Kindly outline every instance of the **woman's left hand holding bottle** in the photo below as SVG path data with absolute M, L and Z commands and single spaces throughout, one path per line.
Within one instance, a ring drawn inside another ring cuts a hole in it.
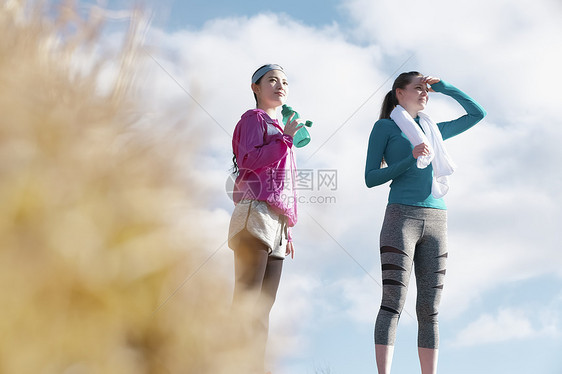
M 305 121 L 298 119 L 293 120 L 294 115 L 295 117 L 295 112 L 289 119 L 284 127 L 284 134 L 293 137 L 299 129 L 303 127 Z

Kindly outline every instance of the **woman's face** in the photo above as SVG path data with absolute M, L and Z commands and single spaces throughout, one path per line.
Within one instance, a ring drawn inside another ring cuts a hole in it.
M 258 106 L 263 107 L 278 107 L 285 104 L 289 90 L 289 86 L 286 75 L 281 70 L 271 70 L 264 75 L 258 84 L 252 84 L 252 88 L 257 98 Z
M 423 77 L 414 77 L 411 83 L 404 88 L 397 88 L 396 91 L 397 100 L 402 107 L 411 114 L 416 112 L 416 114 L 424 109 L 428 101 L 428 88 L 427 84 L 422 82 Z

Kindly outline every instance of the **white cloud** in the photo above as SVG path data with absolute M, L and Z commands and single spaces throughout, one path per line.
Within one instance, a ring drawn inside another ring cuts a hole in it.
M 553 84 L 560 84 L 560 76 L 557 72 L 562 58 L 562 25 L 558 21 L 562 15 L 562 8 L 558 2 L 549 0 L 531 2 L 523 0 L 512 1 L 504 0 L 491 2 L 483 0 L 456 2 L 438 0 L 422 4 L 413 0 L 381 0 L 377 1 L 361 0 L 345 1 L 347 11 L 357 23 L 355 35 L 364 41 L 381 46 L 386 53 L 394 53 L 400 56 L 414 54 L 420 69 L 430 74 L 441 75 L 494 104 L 493 110 L 501 110 L 500 117 L 512 114 L 516 116 L 538 109 L 552 111 L 562 99 L 562 93 L 553 89 Z M 491 112 L 492 117 L 499 114 Z
M 353 44 L 344 30 L 335 25 L 317 30 L 288 18 L 265 14 L 250 18 L 216 19 L 199 30 L 170 33 L 154 29 L 150 33 L 150 53 L 167 71 L 154 64 L 146 77 L 146 108 L 158 126 L 168 127 L 184 140 L 187 147 L 197 149 L 197 157 L 179 163 L 198 204 L 185 214 L 199 218 L 211 252 L 226 238 L 232 204 L 223 190 L 231 160 L 231 133 L 241 114 L 254 105 L 248 79 L 258 65 L 275 61 L 286 68 L 291 84 L 290 104 L 314 122 L 311 144 L 297 151 L 300 168 L 338 170 L 338 190 L 302 192 L 306 195 L 334 195 L 336 204 L 303 204 L 296 232 L 297 257 L 286 266 L 278 300 L 272 315 L 272 330 L 284 353 L 304 355 L 312 349 L 310 327 L 327 323 L 331 312 L 344 311 L 356 326 L 372 325 L 380 300 L 380 288 L 341 248 L 367 269 L 378 269 L 378 238 L 389 186 L 366 189 L 363 179 L 367 140 L 385 92 L 391 87 L 387 76 L 411 54 L 415 57 L 402 69 L 423 71 L 443 77 L 475 97 L 490 113 L 481 124 L 447 143 L 459 167 L 452 179 L 452 189 L 446 199 L 449 211 L 450 255 L 441 318 L 458 318 L 475 301 L 507 282 L 551 274 L 562 276 L 559 246 L 562 198 L 561 152 L 557 139 L 562 138 L 562 123 L 557 112 L 562 101 L 559 68 L 561 48 L 560 8 L 550 8 L 550 2 L 467 2 L 460 4 L 437 0 L 428 10 L 412 0 L 401 2 L 400 12 L 395 1 L 354 0 L 346 2 L 357 26 L 353 31 L 363 44 Z M 528 312 L 507 307 L 494 315 L 483 315 L 460 333 L 455 343 L 467 346 L 481 339 L 534 337 L 558 332 L 557 315 L 532 319 Z M 438 120 L 445 120 L 463 113 L 451 99 L 434 94 L 428 111 Z M 406 309 L 414 316 L 415 283 L 411 282 Z M 217 257 L 220 267 L 232 271 L 230 254 Z M 168 74 L 188 90 L 187 95 Z M 380 276 L 379 270 L 371 270 L 372 277 Z
M 343 299 L 346 303 L 346 312 L 350 318 L 360 324 L 372 324 L 379 308 L 381 296 L 381 288 L 379 279 L 373 279 L 370 275 L 366 275 L 360 278 L 349 278 L 338 281 L 338 285 Z
M 517 340 L 531 340 L 542 337 L 549 336 L 553 336 L 558 334 L 558 327 L 550 319 L 541 318 L 538 322 L 534 322 L 531 315 L 523 310 L 511 309 L 508 308 L 499 310 L 496 315 L 485 314 L 481 316 L 475 321 L 469 324 L 466 328 L 459 332 L 453 344 L 457 346 L 469 346 L 498 343 Z
M 305 274 L 291 274 L 291 277 L 283 276 L 276 302 L 271 313 L 270 352 L 277 357 L 287 355 L 296 355 L 307 351 L 310 347 L 311 341 L 303 331 L 309 331 L 315 328 L 319 322 L 319 317 L 326 306 L 324 302 L 320 297 L 321 293 L 322 284 L 313 276 Z M 318 323 L 311 326 L 311 321 Z
M 380 11 L 386 2 L 377 2 L 376 16 L 381 22 L 366 21 L 359 24 L 358 30 L 369 30 L 371 36 L 383 35 L 382 29 L 393 29 L 389 41 L 377 47 L 352 45 L 339 28 L 313 29 L 286 18 L 271 15 L 211 21 L 201 30 L 168 34 L 154 30 L 152 40 L 161 50 L 154 53 L 155 58 L 193 95 L 204 111 L 171 82 L 170 78 L 162 72 L 155 72 L 160 89 L 153 91 L 154 98 L 163 93 L 165 100 L 157 99 L 155 107 L 176 119 L 184 117 L 184 130 L 197 138 L 202 154 L 185 168 L 195 170 L 190 176 L 199 187 L 204 209 L 211 194 L 222 209 L 231 209 L 230 201 L 222 191 L 231 155 L 229 134 L 242 112 L 253 105 L 248 79 L 254 68 L 267 61 L 275 61 L 285 66 L 291 81 L 291 103 L 304 115 L 314 120 L 315 124 L 311 131 L 313 143 L 298 151 L 299 165 L 304 168 L 333 168 L 338 170 L 337 203 L 332 205 L 307 204 L 301 207 L 301 222 L 295 230 L 301 249 L 298 261 L 311 261 L 316 256 L 338 245 L 319 228 L 318 224 L 349 251 L 356 245 L 368 243 L 375 256 L 388 186 L 366 189 L 363 184 L 363 176 L 366 142 L 382 96 L 389 87 L 384 87 L 342 127 L 344 123 L 386 79 L 383 53 L 387 54 L 396 46 L 414 50 L 417 62 L 442 68 L 473 96 L 485 98 L 484 105 L 496 120 L 499 113 L 506 114 L 504 108 L 486 100 L 487 93 L 494 91 L 520 109 L 528 97 L 520 94 L 512 101 L 517 79 L 504 86 L 487 77 L 499 68 L 498 54 L 485 49 L 491 60 L 491 70 L 482 68 L 476 80 L 472 72 L 452 70 L 442 63 L 443 58 L 455 66 L 471 61 L 467 54 L 479 49 L 474 45 L 491 32 L 485 28 L 506 28 L 512 24 L 490 26 L 485 21 L 494 18 L 494 9 L 479 22 L 486 25 L 472 36 L 457 38 L 453 34 L 442 35 L 443 24 L 423 21 L 424 32 L 412 38 L 412 27 L 398 28 L 403 15 Z M 450 207 L 452 254 L 445 307 L 450 299 L 460 313 L 480 292 L 493 285 L 498 271 L 507 278 L 531 276 L 544 271 L 544 257 L 527 250 L 532 245 L 545 255 L 554 255 L 555 236 L 549 235 L 559 214 L 551 209 L 561 203 L 550 181 L 557 181 L 548 162 L 529 165 L 537 151 L 551 161 L 561 157 L 553 144 L 561 129 L 537 113 L 528 113 L 522 124 L 509 117 L 498 123 L 486 121 L 451 142 L 450 149 L 460 166 L 447 200 Z M 450 99 L 435 96 L 429 109 L 437 119 L 448 119 L 462 112 Z M 446 44 L 452 37 L 456 41 L 454 53 L 425 49 L 435 38 Z M 221 226 L 208 227 L 211 235 L 227 230 L 227 220 L 221 220 Z M 450 6 L 442 6 L 437 17 L 445 19 Z M 472 23 L 461 21 L 460 29 L 472 30 L 476 28 Z M 476 281 L 468 270 L 478 266 L 480 276 Z M 503 40 L 497 36 L 486 42 L 485 47 Z M 362 14 L 369 15 L 370 5 L 362 4 Z M 455 260 L 474 265 L 455 267 Z M 476 7 L 467 4 L 466 12 L 476 12 Z M 521 177 L 521 169 L 533 176 Z M 291 54 L 284 52 L 283 46 L 290 47 Z M 469 293 L 463 285 L 473 285 Z M 548 225 L 542 225 L 546 213 Z M 169 97 L 174 89 L 176 99 Z M 349 4 L 359 6 L 360 0 Z M 535 189 L 529 194 L 530 183 Z

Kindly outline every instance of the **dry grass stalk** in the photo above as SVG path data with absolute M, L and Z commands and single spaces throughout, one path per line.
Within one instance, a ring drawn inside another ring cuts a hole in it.
M 202 244 L 196 237 L 190 242 L 179 241 L 168 214 L 181 201 L 188 200 L 190 186 L 180 183 L 171 167 L 175 147 L 163 151 L 162 145 L 146 143 L 147 136 L 129 135 L 140 113 L 135 106 L 135 67 L 139 59 L 139 34 L 143 33 L 142 14 L 135 15 L 121 55 L 101 58 L 84 71 L 76 68 L 76 55 L 91 53 L 98 42 L 102 25 L 99 14 L 83 20 L 70 2 L 64 3 L 55 19 L 45 16 L 45 9 L 35 2 L 5 0 L 0 2 L 0 114 L 0 296 L 0 373 L 102 373 L 106 374 L 147 373 L 246 373 L 240 367 L 251 360 L 251 352 L 235 330 L 234 325 L 243 325 L 244 316 L 238 316 L 240 323 L 232 324 L 228 309 L 231 289 L 220 275 L 201 272 L 163 305 L 181 281 L 198 267 Z M 99 89 L 100 72 L 109 65 L 121 66 L 112 90 L 104 94 Z M 126 132 L 128 141 L 118 142 Z

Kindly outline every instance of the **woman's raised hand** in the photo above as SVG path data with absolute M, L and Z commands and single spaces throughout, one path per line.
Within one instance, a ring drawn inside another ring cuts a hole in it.
M 440 78 L 436 77 L 428 76 L 424 76 L 420 79 L 423 81 L 421 82 L 431 86 L 432 85 L 437 83 L 440 82 Z M 434 90 L 430 88 L 429 91 L 434 92 Z
M 301 119 L 297 119 L 293 121 L 293 116 L 294 118 L 295 114 L 294 112 L 293 114 L 287 121 L 287 123 L 284 127 L 284 134 L 294 137 L 294 136 L 299 129 L 304 126 L 305 121 Z

